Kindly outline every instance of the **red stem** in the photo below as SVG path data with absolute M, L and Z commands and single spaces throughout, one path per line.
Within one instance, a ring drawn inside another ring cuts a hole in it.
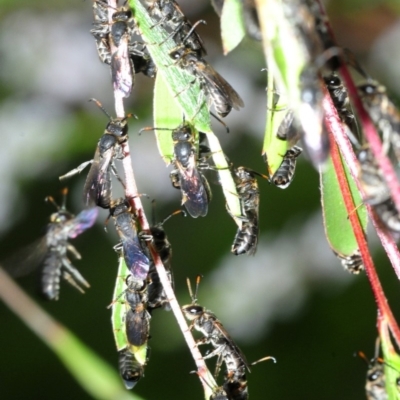
M 343 197 L 344 201 L 354 233 L 358 244 L 365 268 L 378 309 L 378 312 L 387 319 L 392 333 L 399 346 L 400 344 L 400 330 L 390 308 L 377 274 L 372 258 L 370 254 L 366 238 L 357 214 L 354 210 L 356 209 L 345 173 L 341 157 L 338 146 L 335 140 L 336 137 L 345 136 L 344 130 L 331 99 L 326 91 L 323 105 L 326 115 L 325 122 L 329 133 L 329 137 L 331 148 L 331 156 Z M 358 182 L 357 176 L 355 181 Z

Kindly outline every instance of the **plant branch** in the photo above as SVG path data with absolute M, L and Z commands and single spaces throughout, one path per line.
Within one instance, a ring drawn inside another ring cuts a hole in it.
M 357 87 L 355 85 L 346 64 L 343 61 L 339 71 L 342 76 L 359 118 L 366 138 L 373 154 L 382 172 L 397 210 L 400 214 L 400 184 L 392 164 L 383 150 L 381 140 L 375 126 L 368 113 L 365 109 L 358 93 Z M 334 43 L 336 43 L 333 31 L 328 19 L 325 8 L 321 0 L 317 0 L 322 14 L 326 16 L 325 20 L 325 24 Z
M 346 208 L 349 216 L 360 251 L 366 271 L 378 309 L 379 313 L 387 318 L 391 331 L 400 346 L 400 330 L 390 308 L 386 298 L 370 254 L 366 238 L 358 217 L 357 213 L 354 212 L 356 206 L 353 201 L 343 166 L 338 146 L 348 140 L 335 108 L 329 95 L 326 91 L 323 103 L 325 114 L 325 121 L 329 134 L 332 161 L 338 178 Z M 355 156 L 351 148 L 350 142 L 350 148 L 344 145 L 343 154 L 346 162 L 350 160 L 349 168 L 358 187 L 360 188 L 360 184 L 358 180 L 357 173 L 358 168 L 355 162 Z M 371 208 L 367 207 L 372 219 L 376 217 L 371 212 Z
M 198 373 L 202 384 L 205 389 L 207 388 L 206 382 L 210 381 L 211 374 L 210 374 L 203 358 L 189 329 L 166 272 L 163 264 L 159 255 L 155 250 L 151 242 L 147 242 L 150 253 L 153 260 L 162 285 L 165 291 L 172 310 L 188 346 L 197 367 Z M 137 188 L 130 155 L 129 143 L 127 141 L 122 145 L 124 157 L 122 161 L 125 177 L 125 195 L 134 209 L 142 230 L 149 234 L 150 232 L 148 223 Z M 121 118 L 125 117 L 123 98 L 118 91 L 114 91 L 115 107 L 117 117 Z M 112 22 L 112 15 L 117 7 L 117 0 L 109 0 L 109 21 Z M 111 42 L 111 52 L 115 51 Z

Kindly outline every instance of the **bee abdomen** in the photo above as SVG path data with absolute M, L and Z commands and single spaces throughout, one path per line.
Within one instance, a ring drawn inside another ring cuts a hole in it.
M 59 295 L 60 285 L 61 270 L 62 264 L 60 257 L 58 253 L 53 251 L 49 251 L 45 259 L 43 268 L 42 279 L 42 291 L 46 298 L 50 300 L 57 300 Z
M 374 210 L 378 215 L 383 224 L 391 231 L 396 233 L 400 233 L 400 216 L 392 200 L 388 199 L 382 203 L 374 206 Z
M 296 158 L 301 154 L 302 150 L 300 147 L 294 146 L 293 148 L 288 150 L 285 155 L 282 161 L 281 165 L 275 173 L 272 178 L 273 183 L 278 187 L 284 189 L 288 187 L 292 181 L 294 176 L 296 164 Z
M 133 353 L 132 353 L 127 348 L 119 352 L 119 371 L 122 378 L 127 389 L 132 389 L 141 378 L 143 375 L 143 368 L 140 364 L 136 359 Z
M 251 255 L 255 254 L 258 240 L 258 234 L 259 232 L 258 223 L 253 223 L 256 221 L 244 221 L 241 228 L 239 228 L 234 239 L 231 251 L 236 255 L 247 254 Z

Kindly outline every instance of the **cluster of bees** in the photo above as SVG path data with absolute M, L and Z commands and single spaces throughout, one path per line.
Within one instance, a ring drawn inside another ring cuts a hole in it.
M 295 151 L 295 145 L 301 137 L 306 151 L 313 164 L 319 167 L 323 166 L 329 154 L 329 138 L 323 122 L 324 114 L 322 103 L 325 90 L 328 91 L 347 135 L 350 140 L 359 163 L 358 179 L 362 188 L 364 202 L 372 207 L 382 226 L 397 239 L 400 233 L 400 215 L 394 203 L 384 175 L 379 166 L 361 130 L 349 100 L 348 92 L 341 79 L 339 72 L 348 65 L 365 79 L 355 87 L 362 104 L 382 138 L 384 153 L 393 159 L 396 165 L 399 161 L 400 113 L 388 96 L 385 88 L 368 75 L 349 50 L 337 47 L 327 24 L 327 18 L 318 1 L 310 0 L 284 0 L 283 4 L 285 15 L 291 23 L 296 36 L 303 47 L 305 66 L 300 76 L 300 104 L 297 110 L 288 110 L 276 133 L 278 139 L 287 140 L 291 151 Z M 357 274 L 364 268 L 359 249 L 352 254 L 337 254 L 345 268 L 350 272 Z
M 80 173 L 90 165 L 83 192 L 84 210 L 75 217 L 65 210 L 65 202 L 51 218 L 45 239 L 46 250 L 41 260 L 43 265 L 42 290 L 49 299 L 58 299 L 61 276 L 80 290 L 89 285 L 68 259 L 67 251 L 80 259 L 79 253 L 68 241 L 94 224 L 99 207 L 109 210 L 121 243 L 114 247 L 120 259 L 117 288 L 112 305 L 117 343 L 120 373 L 127 388 L 131 390 L 144 373 L 144 368 L 149 358 L 148 342 L 152 312 L 157 308 L 170 309 L 169 302 L 147 244 L 150 242 L 163 263 L 172 287 L 171 247 L 162 226 L 169 217 L 159 224 L 153 223 L 148 232 L 138 230 L 137 217 L 127 198 L 114 199 L 112 195 L 112 179 L 114 175 L 125 186 L 117 171 L 115 162 L 124 159 L 123 148 L 128 139 L 128 120 L 132 115 L 112 118 L 97 99 L 92 99 L 107 116 L 109 121 L 97 145 L 93 159 L 81 165 L 59 178 L 63 180 Z M 306 117 L 311 109 L 314 114 L 322 114 L 322 81 L 326 88 L 353 144 L 360 165 L 359 178 L 365 194 L 364 201 L 371 205 L 384 226 L 391 232 L 400 233 L 400 218 L 383 175 L 367 144 L 363 142 L 346 90 L 337 72 L 344 59 L 368 80 L 358 86 L 358 93 L 365 107 L 383 138 L 385 151 L 394 153 L 395 158 L 400 162 L 400 114 L 388 97 L 384 88 L 369 77 L 349 53 L 335 47 L 317 3 L 312 0 L 297 1 L 302 12 L 290 17 L 299 34 L 304 40 L 316 67 L 305 70 L 300 77 L 302 112 Z M 267 176 L 245 167 L 235 167 L 229 163 L 241 209 L 241 216 L 228 211 L 239 225 L 231 250 L 236 255 L 255 253 L 259 234 L 259 192 L 257 177 L 263 177 L 283 190 L 289 186 L 294 176 L 296 161 L 302 150 L 297 144 L 301 136 L 307 152 L 314 164 L 321 165 L 329 154 L 328 140 L 322 123 L 314 127 L 318 132 L 310 135 L 298 112 L 289 109 L 276 133 L 277 138 L 288 142 L 288 149 L 282 157 L 282 163 L 274 174 Z M 147 0 L 149 14 L 155 25 L 163 27 L 176 45 L 168 54 L 171 62 L 190 75 L 199 84 L 202 97 L 200 102 L 214 107 L 219 122 L 234 109 L 238 110 L 245 105 L 237 92 L 204 58 L 206 54 L 203 42 L 195 29 L 203 20 L 192 25 L 174 0 Z M 132 91 L 136 72 L 153 78 L 157 75 L 157 68 L 143 42 L 133 41 L 133 34 L 138 32 L 133 13 L 125 4 L 114 9 L 104 0 L 93 0 L 94 21 L 92 31 L 100 60 L 110 66 L 114 93 L 127 98 Z M 213 169 L 210 160 L 211 151 L 204 133 L 198 132 L 183 118 L 182 124 L 171 130 L 161 127 L 142 129 L 147 130 L 170 130 L 174 148 L 173 161 L 174 168 L 170 175 L 172 186 L 181 191 L 183 204 L 191 218 L 206 216 L 211 198 L 211 191 L 203 170 Z M 203 334 L 198 344 L 210 344 L 214 349 L 203 358 L 217 357 L 215 376 L 217 378 L 223 363 L 227 366 L 223 386 L 212 388 L 211 400 L 246 400 L 248 396 L 246 373 L 250 369 L 245 357 L 215 315 L 197 303 L 198 276 L 194 295 L 188 283 L 192 303 L 182 307 L 183 314 L 191 323 L 189 328 Z M 258 41 L 261 37 L 253 1 L 244 1 L 244 8 L 247 31 Z M 357 252 L 352 255 L 338 255 L 346 269 L 357 274 L 363 267 L 361 255 Z M 322 67 L 330 69 L 323 79 L 315 78 Z M 223 1 L 215 1 L 216 10 L 221 10 Z M 179 210 L 170 215 L 186 212 Z

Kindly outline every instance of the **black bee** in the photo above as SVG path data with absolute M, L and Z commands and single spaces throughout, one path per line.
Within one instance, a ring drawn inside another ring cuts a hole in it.
M 133 25 L 132 15 L 130 10 L 120 11 L 114 13 L 113 17 L 114 23 L 110 30 L 110 25 L 108 21 L 108 4 L 98 0 L 93 2 L 94 20 L 94 28 L 90 31 L 95 38 L 98 54 L 101 62 L 111 66 L 112 58 L 110 47 L 110 36 L 114 43 L 122 46 L 119 50 L 122 54 L 119 56 L 124 60 L 123 63 L 114 59 L 113 74 L 113 80 L 117 80 L 118 68 L 122 68 L 123 64 L 129 75 L 130 71 L 125 62 L 126 48 L 124 41 L 126 36 L 128 36 L 128 49 L 130 68 L 132 71 L 132 86 L 134 82 L 134 75 L 141 72 L 148 77 L 154 78 L 156 74 L 157 69 L 149 54 L 145 50 L 144 46 L 139 50 L 138 43 L 130 41 L 130 35 Z
M 247 254 L 254 255 L 256 251 L 258 241 L 259 229 L 259 190 L 257 181 L 255 175 L 268 179 L 265 175 L 260 174 L 250 169 L 243 167 L 240 167 L 233 169 L 233 177 L 235 182 L 238 195 L 240 200 L 242 215 L 239 219 L 242 219 L 242 224 L 236 234 L 231 250 L 236 255 Z
M 319 77 L 318 71 L 330 59 L 341 52 L 338 48 L 330 48 L 326 51 L 317 30 L 317 21 L 310 8 L 306 2 L 301 0 L 289 1 L 284 0 L 284 8 L 286 16 L 293 26 L 293 32 L 299 40 L 299 46 L 303 51 L 303 57 L 305 65 L 300 75 L 299 90 L 300 88 L 300 104 L 296 112 L 297 121 L 303 133 L 303 141 L 309 156 L 313 164 L 318 167 L 325 162 L 329 154 L 329 139 L 323 123 L 324 115 L 322 104 L 323 96 L 322 83 Z
M 390 142 L 393 147 L 394 153 L 398 161 L 400 161 L 400 112 L 389 98 L 385 87 L 374 81 L 370 81 L 357 87 L 362 101 L 372 120 L 382 134 L 384 144 Z
M 128 45 L 130 59 L 132 63 L 135 74 L 142 73 L 150 78 L 155 78 L 157 72 L 157 68 L 154 62 L 148 53 L 143 50 L 138 50 L 136 45 Z
M 344 269 L 353 274 L 359 274 L 360 272 L 364 270 L 364 266 L 362 258 L 358 249 L 354 253 L 348 256 L 343 255 L 335 252 L 335 255 L 339 258 Z
M 122 378 L 124 382 L 126 389 L 131 390 L 137 383 L 144 375 L 144 370 L 143 366 L 137 361 L 133 352 L 128 347 L 118 352 L 119 364 L 119 371 Z
M 123 118 L 112 118 L 103 107 L 100 102 L 95 99 L 90 100 L 94 101 L 99 107 L 108 117 L 110 121 L 107 125 L 104 133 L 98 142 L 95 154 L 93 160 L 84 163 L 68 173 L 60 177 L 60 181 L 69 178 L 81 172 L 87 165 L 92 164 L 85 183 L 83 195 L 85 206 L 91 206 L 96 205 L 106 209 L 110 208 L 112 183 L 111 180 L 111 171 L 119 178 L 114 165 L 114 159 L 123 159 L 123 154 L 121 145 L 128 140 L 128 130 L 127 119 L 133 114 L 129 114 Z
M 302 150 L 299 146 L 294 146 L 286 152 L 283 158 L 281 165 L 275 173 L 272 178 L 272 182 L 279 188 L 284 189 L 288 187 L 292 181 L 294 176 L 297 158 L 301 154 Z
M 380 346 L 380 342 L 379 337 L 376 341 L 375 348 L 375 356 L 370 361 L 362 351 L 358 352 L 358 356 L 359 356 L 365 360 L 368 366 L 366 377 L 366 382 L 365 386 L 367 398 L 369 400 L 387 400 L 388 396 L 386 390 L 385 380 L 384 365 L 384 360 L 379 357 Z
M 132 64 L 129 54 L 129 46 L 134 27 L 134 21 L 132 15 L 132 11 L 127 7 L 120 7 L 113 13 L 111 26 L 108 21 L 108 4 L 99 0 L 93 2 L 94 20 L 95 20 L 91 32 L 95 39 L 100 60 L 104 63 L 111 65 L 111 73 L 114 90 L 118 91 L 125 97 L 129 96 L 134 83 L 134 72 L 132 69 Z M 115 46 L 115 50 L 111 52 L 111 45 Z
M 68 257 L 68 253 L 72 254 L 76 259 L 81 259 L 81 256 L 74 246 L 69 243 L 69 239 L 73 239 L 92 226 L 97 218 L 98 213 L 98 209 L 94 208 L 85 209 L 75 216 L 66 209 L 66 199 L 67 189 L 63 189 L 64 199 L 61 208 L 57 205 L 52 197 L 48 196 L 45 200 L 50 202 L 56 206 L 57 211 L 50 216 L 50 222 L 47 227 L 45 236 L 28 248 L 29 253 L 25 259 L 19 262 L 21 253 L 16 256 L 12 256 L 9 260 L 5 260 L 3 264 L 6 270 L 14 277 L 19 277 L 28 274 L 40 265 L 42 265 L 42 273 L 41 282 L 42 292 L 47 299 L 52 300 L 58 300 L 60 288 L 60 278 L 61 276 L 70 284 L 83 293 L 85 288 L 90 287 L 89 283 L 85 280 L 78 270 L 72 265 Z
M 344 52 L 346 57 L 346 61 L 350 65 L 364 77 L 367 81 L 358 85 L 358 92 L 365 108 L 374 124 L 382 135 L 385 153 L 388 150 L 391 143 L 394 153 L 398 161 L 400 161 L 400 113 L 388 96 L 386 88 L 370 77 L 364 70 L 350 51 L 346 49 Z
M 244 102 L 230 84 L 203 59 L 196 54 L 193 50 L 181 46 L 174 49 L 170 52 L 170 57 L 175 60 L 176 64 L 194 76 L 199 80 L 201 89 L 214 105 L 216 111 L 219 116 L 224 117 L 228 115 L 233 108 L 237 110 L 244 106 Z
M 190 215 L 194 218 L 207 215 L 208 209 L 208 205 L 211 200 L 211 191 L 208 182 L 203 174 L 199 170 L 197 153 L 195 145 L 195 137 L 192 128 L 185 122 L 172 131 L 172 138 L 174 145 L 174 155 L 173 162 L 176 168 L 170 173 L 170 177 L 173 187 L 181 190 L 182 194 L 182 202 Z M 164 128 L 142 128 L 141 132 L 147 130 L 171 130 Z M 205 168 L 205 164 L 200 167 Z
M 129 52 L 129 44 L 131 40 L 133 19 L 131 9 L 123 9 L 114 13 L 112 17 L 113 22 L 111 26 L 110 39 L 111 43 L 115 46 L 116 50 L 111 56 L 111 71 L 113 86 L 115 91 L 119 91 L 125 97 L 129 97 L 134 83 L 134 72 Z
M 199 57 L 207 54 L 202 40 L 195 30 L 195 27 L 200 23 L 206 24 L 203 20 L 199 21 L 193 26 L 186 17 L 175 0 L 151 0 L 147 3 L 151 3 L 149 9 L 151 15 L 155 15 L 160 18 L 156 25 L 164 24 L 173 32 L 168 36 L 173 38 L 177 45 L 183 45 L 189 48 L 196 53 Z
M 167 237 L 163 226 L 166 221 L 174 215 L 182 212 L 186 217 L 186 213 L 182 210 L 178 210 L 168 216 L 161 222 L 157 224 L 153 221 L 150 231 L 152 238 L 152 242 L 156 251 L 159 255 L 167 274 L 173 288 L 174 284 L 171 266 L 172 250 L 171 245 Z M 160 281 L 160 279 L 152 259 L 150 257 L 150 267 L 147 280 L 148 284 L 148 292 L 147 307 L 150 313 L 155 309 L 161 307 L 168 311 L 170 310 L 170 307 L 167 296 Z
M 193 373 L 196 373 L 205 384 L 212 390 L 212 394 L 210 395 L 209 400 L 229 400 L 225 391 L 222 387 L 218 387 L 216 384 L 212 384 L 207 380 L 204 379 L 197 371 L 193 371 Z
M 110 31 L 110 25 L 108 21 L 108 11 L 109 7 L 107 1 L 95 0 L 93 3 L 93 8 L 94 20 L 93 27 L 90 32 L 94 37 L 96 41 L 96 45 L 99 57 L 102 62 L 109 65 L 111 62 L 111 55 L 109 39 Z
M 147 301 L 148 297 L 147 290 L 147 284 L 140 280 L 136 279 L 130 275 L 127 279 L 127 288 L 125 295 L 126 300 L 130 307 L 125 316 L 125 322 L 127 339 L 130 344 L 137 347 L 143 346 L 147 342 L 149 337 L 150 323 L 151 316 L 147 310 Z
M 126 264 L 134 278 L 142 281 L 146 280 L 150 266 L 149 258 L 144 252 L 137 234 L 136 223 L 135 218 L 131 211 L 129 203 L 126 199 L 120 198 L 119 199 L 112 201 L 110 207 L 110 215 L 114 220 L 115 226 L 121 242 L 117 247 L 122 247 L 124 257 Z
M 384 226 L 390 231 L 396 234 L 400 233 L 400 216 L 391 198 L 389 189 L 383 175 L 372 154 L 369 148 L 365 148 L 357 151 L 357 157 L 360 164 L 359 174 L 359 179 L 365 195 L 364 201 L 372 206 L 375 212 Z
M 358 136 L 358 130 L 356 121 L 355 116 L 351 109 L 350 110 L 350 105 L 347 90 L 343 85 L 341 80 L 337 74 L 333 72 L 332 74 L 323 78 L 332 99 L 332 101 L 336 109 L 341 120 L 348 126 L 350 130 L 354 135 Z
M 218 359 L 216 365 L 215 377 L 218 376 L 222 362 L 225 362 L 228 371 L 235 369 L 239 365 L 251 371 L 244 355 L 225 329 L 222 324 L 212 312 L 197 304 L 196 299 L 201 276 L 197 276 L 196 283 L 196 290 L 193 296 L 189 278 L 187 282 L 192 302 L 190 305 L 186 305 L 182 307 L 183 314 L 191 323 L 188 329 L 192 330 L 195 329 L 203 334 L 203 338 L 197 341 L 198 345 L 210 343 L 215 349 L 204 357 L 206 359 L 217 355 Z
M 295 115 L 293 110 L 289 109 L 286 113 L 285 116 L 279 126 L 276 135 L 278 139 L 282 140 L 287 141 L 290 147 L 295 146 L 297 142 L 301 139 L 302 134 L 302 130 L 298 126 L 295 120 Z
M 249 396 L 248 391 L 247 379 L 246 377 L 245 368 L 242 364 L 240 366 L 231 371 L 227 371 L 224 382 L 223 387 L 224 390 L 227 394 L 229 400 L 247 400 Z

